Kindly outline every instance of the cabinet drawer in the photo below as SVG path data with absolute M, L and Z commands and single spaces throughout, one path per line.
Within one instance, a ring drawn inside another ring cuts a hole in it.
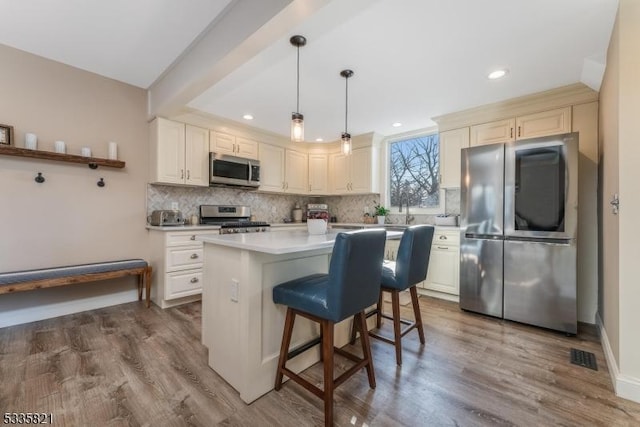
M 170 299 L 183 297 L 198 294 L 202 292 L 202 270 L 198 269 L 189 271 L 170 273 L 166 274 L 165 289 L 165 299 Z
M 197 268 L 203 268 L 203 250 L 202 246 L 195 246 L 193 247 L 167 249 L 166 266 L 168 272 L 178 270 Z
M 433 246 L 440 245 L 451 245 L 458 246 L 460 241 L 460 235 L 458 231 L 440 230 L 436 230 L 434 234 L 433 241 Z
M 166 233 L 166 246 L 198 246 L 202 247 L 203 243 L 196 240 L 196 235 L 218 235 L 220 231 L 216 230 L 206 230 L 208 231 L 186 232 L 182 232 Z

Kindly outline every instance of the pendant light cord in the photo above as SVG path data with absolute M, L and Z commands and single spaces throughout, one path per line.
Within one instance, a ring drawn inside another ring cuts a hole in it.
M 299 95 L 300 89 L 299 91 L 300 83 L 300 76 L 299 69 L 300 61 L 299 52 L 300 48 L 301 47 L 297 46 L 297 96 L 296 113 L 299 113 Z
M 345 133 L 348 133 L 347 127 L 348 111 L 348 77 L 345 77 Z

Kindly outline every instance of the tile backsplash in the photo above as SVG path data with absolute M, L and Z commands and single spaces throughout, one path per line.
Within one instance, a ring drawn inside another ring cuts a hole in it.
M 148 184 L 147 189 L 147 216 L 154 210 L 165 209 L 171 209 L 172 203 L 177 203 L 179 208 L 187 218 L 198 213 L 199 204 L 230 204 L 250 206 L 257 220 L 273 223 L 280 223 L 291 218 L 291 211 L 297 203 L 305 210 L 307 203 L 327 203 L 331 215 L 337 217 L 338 222 L 361 223 L 366 207 L 373 214 L 373 206 L 379 202 L 379 194 L 344 196 L 314 197 L 295 195 L 261 193 L 249 190 L 220 187 L 185 187 Z M 460 189 L 445 190 L 445 213 L 458 215 L 460 211 Z M 413 215 L 415 219 L 414 223 L 434 223 L 434 215 Z M 404 223 L 404 214 L 390 214 L 386 221 L 393 223 Z

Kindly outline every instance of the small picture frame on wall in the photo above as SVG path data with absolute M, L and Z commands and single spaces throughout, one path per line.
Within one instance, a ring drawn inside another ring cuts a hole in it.
M 0 145 L 12 145 L 13 143 L 13 126 L 6 125 L 0 124 Z

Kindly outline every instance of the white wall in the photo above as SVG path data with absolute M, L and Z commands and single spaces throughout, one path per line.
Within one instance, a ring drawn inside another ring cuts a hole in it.
M 80 147 L 90 147 L 95 157 L 107 157 L 108 141 L 117 141 L 119 159 L 127 162 L 124 170 L 101 167 L 94 171 L 84 165 L 15 157 L 0 156 L 0 272 L 129 258 L 146 258 L 148 253 L 145 220 L 146 181 L 148 173 L 148 135 L 146 119 L 146 91 L 5 46 L 0 45 L 0 122 L 14 126 L 16 146 L 23 147 L 25 131 L 38 134 L 38 149 L 53 151 L 53 140 L 65 140 L 68 154 L 80 154 Z M 129 301 L 137 299 L 134 278 L 0 296 L 0 327 Z M 46 180 L 42 185 L 33 181 L 38 172 L 42 172 Z M 100 189 L 96 184 L 101 176 L 107 185 Z

